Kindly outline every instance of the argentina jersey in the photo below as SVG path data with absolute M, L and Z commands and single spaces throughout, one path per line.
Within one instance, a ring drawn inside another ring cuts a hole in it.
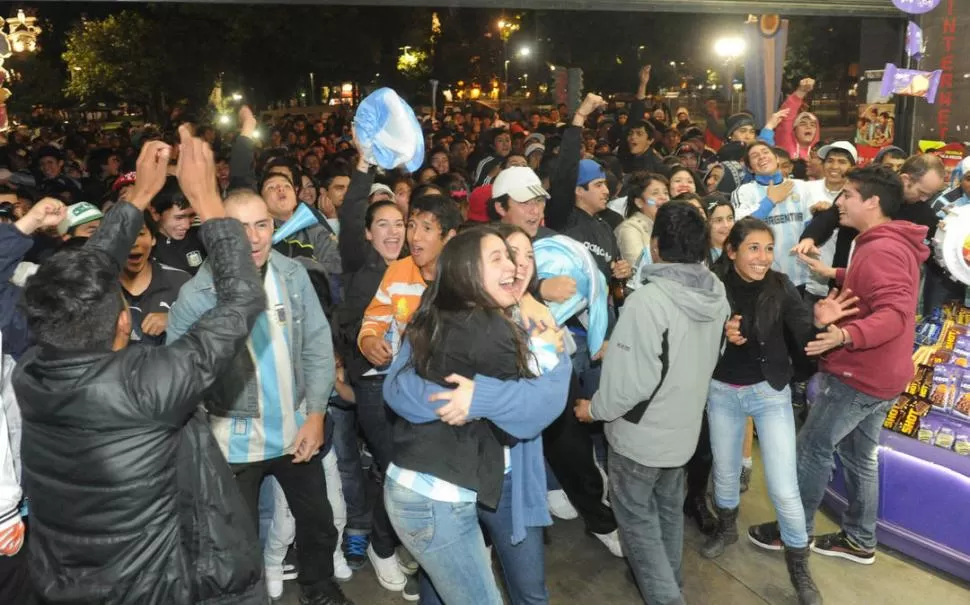
M 258 417 L 210 417 L 211 430 L 227 460 L 231 464 L 257 462 L 292 454 L 296 435 L 305 420 L 298 408 L 294 370 L 290 354 L 292 322 L 285 283 L 269 263 L 264 283 L 267 299 L 267 309 L 259 316 L 247 341 L 247 348 L 256 370 L 254 377 L 258 399 Z

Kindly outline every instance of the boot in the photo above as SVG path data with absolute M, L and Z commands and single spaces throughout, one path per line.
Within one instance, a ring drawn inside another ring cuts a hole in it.
M 715 506 L 718 519 L 717 526 L 714 533 L 705 543 L 700 550 L 703 557 L 710 559 L 715 558 L 721 555 L 728 545 L 732 544 L 737 542 L 739 538 L 737 526 L 738 508 L 729 509 L 725 509 Z
M 785 553 L 786 563 L 792 584 L 796 590 L 800 605 L 823 605 L 822 597 L 810 574 L 808 563 L 809 553 L 809 547 L 799 548 L 785 547 Z
M 717 527 L 717 519 L 708 507 L 706 497 L 703 493 L 698 496 L 693 496 L 689 494 L 685 501 L 683 509 L 686 516 L 695 521 L 702 534 L 706 536 L 711 536 L 715 531 Z

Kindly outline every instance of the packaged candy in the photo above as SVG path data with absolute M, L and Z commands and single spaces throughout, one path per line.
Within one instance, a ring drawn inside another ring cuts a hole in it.
M 887 97 L 892 94 L 925 98 L 929 104 L 935 103 L 936 96 L 943 70 L 928 72 L 917 70 L 899 68 L 893 64 L 887 62 L 885 69 L 880 91 L 881 97 Z
M 955 404 L 961 378 L 965 369 L 953 364 L 942 364 L 934 366 L 933 371 L 932 386 L 927 399 L 934 405 L 946 409 L 952 408 Z
M 946 427 L 942 427 L 937 430 L 935 439 L 933 444 L 944 449 L 952 449 L 955 441 L 955 434 L 952 428 Z
M 970 335 L 966 334 L 961 334 L 956 337 L 953 349 L 953 357 L 954 362 L 967 368 L 967 360 L 970 359 Z
M 941 335 L 944 319 L 942 309 L 934 309 L 928 318 L 924 318 L 917 329 L 915 341 L 917 345 L 935 345 Z
M 932 383 L 933 368 L 925 365 L 918 366 L 914 375 L 913 379 L 907 387 L 905 393 L 912 395 L 918 395 L 924 382 L 928 381 Z
M 965 326 L 970 325 L 970 308 L 963 305 L 960 305 L 955 321 L 961 326 Z
M 970 456 L 970 434 L 958 434 L 954 442 L 953 450 L 958 454 L 964 456 Z
M 941 347 L 934 350 L 930 357 L 929 365 L 936 366 L 950 362 L 952 355 L 952 349 Z
M 937 427 L 934 421 L 927 419 L 922 422 L 916 436 L 919 441 L 929 445 L 933 445 L 935 435 Z
M 957 395 L 952 409 L 953 409 L 965 415 L 970 415 L 970 372 L 964 372 L 959 381 L 959 387 L 957 391 Z
M 951 351 L 954 349 L 958 337 L 965 334 L 967 330 L 967 326 L 954 323 L 950 323 L 945 326 L 940 343 L 943 349 Z
M 904 394 L 896 401 L 888 412 L 885 420 L 883 424 L 883 428 L 893 430 L 896 423 L 901 413 L 905 410 L 908 405 L 911 395 Z

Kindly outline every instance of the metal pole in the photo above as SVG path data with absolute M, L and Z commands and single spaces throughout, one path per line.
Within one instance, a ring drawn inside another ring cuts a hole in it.
M 314 72 L 309 72 L 310 82 L 310 102 L 311 106 L 315 106 L 315 91 L 314 76 Z
M 507 39 L 504 39 L 503 42 L 504 66 L 504 98 L 508 98 L 509 95 L 508 90 L 508 75 L 509 61 L 507 49 L 508 43 Z

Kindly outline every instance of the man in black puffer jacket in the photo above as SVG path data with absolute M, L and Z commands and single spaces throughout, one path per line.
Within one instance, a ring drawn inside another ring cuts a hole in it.
M 197 406 L 200 397 L 237 355 L 265 304 L 265 294 L 243 229 L 237 221 L 224 218 L 210 149 L 183 126 L 178 172 L 180 186 L 203 222 L 201 233 L 213 270 L 219 305 L 201 318 L 184 337 L 166 347 L 125 347 L 131 326 L 119 283 L 119 272 L 143 223 L 143 212 L 164 182 L 170 149 L 161 142 L 147 142 L 138 161 L 135 189 L 130 201 L 116 204 L 85 248 L 53 255 L 26 284 L 24 303 L 28 325 L 38 344 L 27 350 L 12 380 L 23 411 L 23 487 L 30 504 L 29 569 L 42 603 L 168 605 L 199 604 L 266 605 L 260 545 L 235 481 Z

